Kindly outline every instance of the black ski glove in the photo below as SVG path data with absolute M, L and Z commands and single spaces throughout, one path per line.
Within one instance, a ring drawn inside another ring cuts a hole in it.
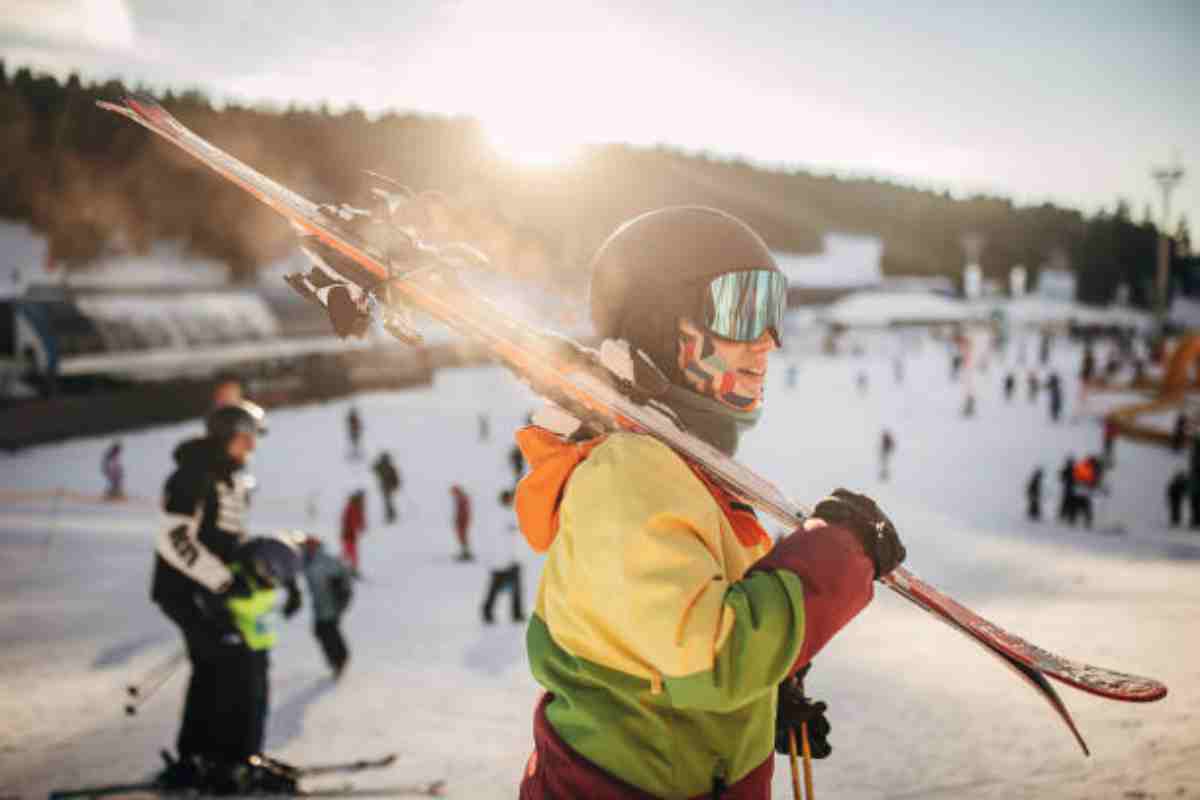
M 843 527 L 854 533 L 859 540 L 866 554 L 874 562 L 876 579 L 888 574 L 906 559 L 906 551 L 892 522 L 871 498 L 839 488 L 828 497 L 819 502 L 813 511 L 812 516 Z
M 290 619 L 294 614 L 298 612 L 302 605 L 302 598 L 296 582 L 293 580 L 286 583 L 285 588 L 287 592 L 287 596 L 285 604 L 282 611 L 284 617 Z
M 795 731 L 798 754 L 801 747 L 801 725 L 805 723 L 812 757 L 816 759 L 824 759 L 832 753 L 832 747 L 827 740 L 832 727 L 824 715 L 828 705 L 820 701 L 814 701 L 805 696 L 803 689 L 803 677 L 811 667 L 809 663 L 796 675 L 780 684 L 778 688 L 778 703 L 776 721 L 775 751 L 786 756 L 790 752 L 788 731 Z

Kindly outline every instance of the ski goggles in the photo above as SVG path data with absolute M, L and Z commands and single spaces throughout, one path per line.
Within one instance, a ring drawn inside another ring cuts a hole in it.
M 754 342 L 770 329 L 777 344 L 781 344 L 781 331 L 787 303 L 787 281 L 783 274 L 774 270 L 750 270 L 726 273 L 709 282 L 704 295 L 704 325 L 712 333 L 721 338 L 738 342 Z

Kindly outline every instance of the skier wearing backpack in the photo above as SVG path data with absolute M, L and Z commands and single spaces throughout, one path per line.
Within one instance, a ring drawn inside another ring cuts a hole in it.
M 275 587 L 284 586 L 288 591 L 287 616 L 299 609 L 299 594 L 293 581 L 300 562 L 294 548 L 278 537 L 247 538 L 244 521 L 250 481 L 243 468 L 265 429 L 262 409 L 247 400 L 215 409 L 206 418 L 206 436 L 182 442 L 174 452 L 176 467 L 163 488 L 166 523 L 157 541 L 151 596 L 168 618 L 181 629 L 192 669 L 177 744 L 177 756 L 157 779 L 164 788 L 198 788 L 225 793 L 274 787 L 273 776 L 252 764 L 248 758 L 261 752 L 267 709 L 267 653 L 275 639 L 262 623 L 265 615 L 275 606 Z
M 824 706 L 783 687 L 872 599 L 872 581 L 893 570 L 906 556 L 893 524 L 870 498 L 839 489 L 818 504 L 811 519 L 774 546 L 751 509 L 650 435 L 623 433 L 598 436 L 560 409 L 549 407 L 517 435 L 531 469 L 518 488 L 516 505 L 522 533 L 547 558 L 527 639 L 531 672 L 548 691 L 534 712 L 534 752 L 526 767 L 520 798 L 769 797 L 775 749 L 807 722 L 815 756 L 829 755 Z M 740 220 L 711 208 L 679 207 L 648 213 L 623 225 L 606 241 L 593 261 L 591 301 L 594 326 L 608 340 L 601 348 L 601 359 L 674 411 L 689 430 L 728 454 L 736 450 L 740 431 L 754 424 L 761 412 L 768 354 L 779 346 L 787 283 L 761 239 Z

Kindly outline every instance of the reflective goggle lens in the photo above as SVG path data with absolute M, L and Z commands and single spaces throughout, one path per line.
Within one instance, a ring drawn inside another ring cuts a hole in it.
M 705 303 L 706 327 L 717 336 L 739 342 L 752 342 L 760 338 L 765 331 L 772 329 L 776 339 L 780 339 L 787 298 L 787 283 L 783 273 L 771 270 L 754 270 L 728 273 L 715 279 L 709 284 Z

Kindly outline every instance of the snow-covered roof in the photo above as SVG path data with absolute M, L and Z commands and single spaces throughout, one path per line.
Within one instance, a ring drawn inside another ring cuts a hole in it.
M 1067 323 L 1073 321 L 1078 324 L 1147 328 L 1153 324 L 1152 316 L 1144 312 L 1120 306 L 1111 306 L 1102 308 L 1040 295 L 1030 295 L 1011 300 L 987 299 L 975 304 L 983 314 L 999 311 L 1012 324 L 1030 324 Z
M 825 322 L 854 326 L 881 326 L 896 323 L 940 322 L 960 322 L 979 318 L 979 313 L 961 301 L 930 293 L 863 291 L 847 296 L 829 305 L 822 316 Z
M 844 287 L 877 285 L 882 279 L 881 261 L 883 250 L 883 242 L 879 237 L 838 233 L 826 233 L 823 238 L 823 251 L 817 254 L 807 255 L 782 252 L 773 253 L 779 266 L 787 276 L 790 285 L 794 287 Z
M 0 296 L 21 295 L 29 286 L 63 285 L 91 289 L 122 289 L 156 287 L 216 288 L 225 286 L 229 280 L 229 268 L 218 261 L 187 254 L 179 242 L 156 242 L 148 254 L 110 254 L 102 256 L 83 268 L 66 271 L 62 268 L 47 270 L 47 240 L 43 234 L 32 229 L 28 223 L 0 220 Z

